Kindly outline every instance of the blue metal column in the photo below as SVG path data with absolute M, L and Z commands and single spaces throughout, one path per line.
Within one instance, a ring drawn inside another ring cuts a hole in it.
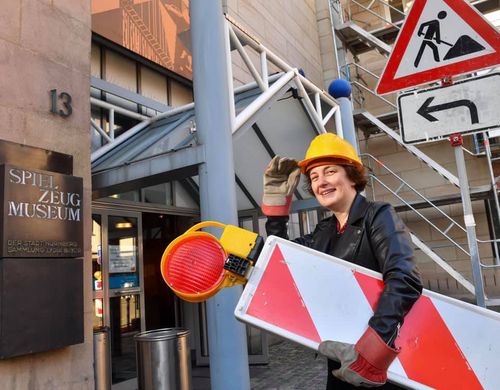
M 224 24 L 221 0 L 190 0 L 190 10 L 193 64 L 193 76 L 196 123 L 198 138 L 205 148 L 205 163 L 199 166 L 201 220 L 214 220 L 228 224 L 238 225 L 234 166 L 233 162 L 232 133 L 234 102 L 230 64 L 228 60 L 229 43 Z M 211 386 L 213 390 L 250 389 L 247 346 L 245 326 L 234 318 L 234 310 L 242 291 L 241 286 L 221 290 L 218 294 L 207 302 L 207 312 L 210 364 Z
M 335 98 L 339 105 L 341 116 L 343 134 L 343 138 L 353 146 L 358 155 L 360 153 L 357 140 L 355 126 L 353 116 L 353 109 L 350 97 L 352 92 L 352 88 L 349 82 L 343 79 L 338 79 L 331 82 L 329 88 L 329 92 L 331 96 Z

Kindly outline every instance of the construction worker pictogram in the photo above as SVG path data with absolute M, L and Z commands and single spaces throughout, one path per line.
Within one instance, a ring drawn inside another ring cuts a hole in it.
M 423 40 L 414 63 L 414 67 L 417 68 L 427 47 L 431 49 L 435 62 L 437 63 L 441 61 L 441 59 L 438 46 L 443 44 L 451 48 L 449 49 L 442 59 L 444 60 L 448 60 L 485 50 L 485 47 L 469 36 L 467 35 L 461 35 L 454 44 L 442 40 L 440 30 L 440 20 L 444 20 L 447 16 L 447 11 L 440 11 L 437 15 L 437 19 L 435 19 L 422 23 L 419 27 L 417 34 L 419 37 L 423 35 Z
M 417 69 L 425 49 L 428 47 L 432 50 L 432 53 L 436 62 L 440 61 L 439 51 L 437 45 L 445 42 L 441 41 L 440 36 L 440 30 L 439 19 L 444 19 L 447 15 L 445 11 L 441 11 L 438 15 L 438 19 L 431 20 L 427 22 L 422 23 L 419 27 L 417 35 L 420 36 L 424 35 L 423 41 L 420 47 L 419 51 L 415 60 L 414 67 Z

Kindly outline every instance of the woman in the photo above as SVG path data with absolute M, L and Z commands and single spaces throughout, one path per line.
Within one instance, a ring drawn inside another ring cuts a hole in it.
M 267 233 L 287 238 L 287 225 L 291 198 L 299 180 L 300 172 L 305 175 L 311 192 L 322 206 L 333 212 L 332 216 L 318 223 L 313 233 L 297 238 L 295 242 L 382 273 L 384 282 L 384 287 L 373 316 L 369 320 L 366 331 L 355 345 L 324 341 L 319 345 L 319 352 L 328 357 L 328 369 L 327 390 L 352 388 L 356 386 L 381 386 L 385 389 L 400 388 L 387 382 L 387 369 L 399 352 L 394 343 L 405 316 L 422 292 L 422 283 L 414 261 L 411 240 L 406 227 L 389 204 L 368 201 L 361 193 L 367 184 L 365 170 L 360 159 L 350 144 L 334 134 L 327 133 L 318 136 L 311 142 L 304 160 L 297 162 L 292 159 L 275 156 L 264 173 L 263 213 L 269 217 L 266 226 Z

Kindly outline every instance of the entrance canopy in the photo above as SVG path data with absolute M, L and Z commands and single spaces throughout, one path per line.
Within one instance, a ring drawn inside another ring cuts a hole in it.
M 233 149 L 238 211 L 259 208 L 263 190 L 262 179 L 263 172 L 273 155 L 289 156 L 301 160 L 312 137 L 325 130 L 318 128 L 317 119 L 311 118 L 310 112 L 294 81 L 295 74 L 290 75 L 281 73 L 270 78 L 270 87 L 265 93 L 254 83 L 238 88 L 235 93 L 235 101 L 236 119 L 240 121 L 239 127 L 233 129 Z M 196 195 L 198 182 L 198 165 L 204 162 L 204 146 L 199 143 L 197 137 L 194 104 L 189 104 L 145 121 L 124 133 L 113 142 L 94 152 L 92 156 L 92 186 L 94 199 L 171 181 L 179 181 L 184 185 L 191 185 L 191 194 Z M 312 208 L 317 205 L 308 193 L 299 185 L 294 197 L 294 209 Z M 325 123 L 327 127 L 333 125 L 333 111 Z M 326 112 L 330 107 L 321 103 Z
M 302 159 L 309 143 L 315 135 L 330 130 L 342 136 L 340 112 L 338 105 L 334 99 L 307 79 L 295 68 L 291 67 L 227 17 L 225 21 L 229 44 L 227 49 L 238 53 L 255 81 L 234 90 L 234 111 L 229 106 L 232 116 L 233 152 L 237 193 L 237 206 L 239 211 L 259 208 L 262 195 L 262 173 L 273 156 L 278 155 Z M 204 163 L 205 148 L 197 139 L 194 103 L 176 108 L 142 122 L 115 139 L 108 139 L 109 143 L 92 153 L 92 187 L 94 199 L 177 180 L 196 202 L 199 198 L 197 174 L 199 165 Z M 316 201 L 299 185 L 294 197 L 293 210 L 317 207 Z M 248 52 L 260 60 L 258 67 L 254 63 Z

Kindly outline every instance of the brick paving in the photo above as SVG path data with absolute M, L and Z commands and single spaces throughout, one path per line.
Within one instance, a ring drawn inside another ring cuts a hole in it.
M 324 390 L 326 386 L 326 359 L 321 357 L 315 357 L 315 352 L 309 349 L 286 340 L 283 340 L 269 347 L 269 364 L 265 365 L 254 365 L 250 366 L 251 390 Z M 209 367 L 197 367 L 193 368 L 192 377 L 193 390 L 210 390 Z

